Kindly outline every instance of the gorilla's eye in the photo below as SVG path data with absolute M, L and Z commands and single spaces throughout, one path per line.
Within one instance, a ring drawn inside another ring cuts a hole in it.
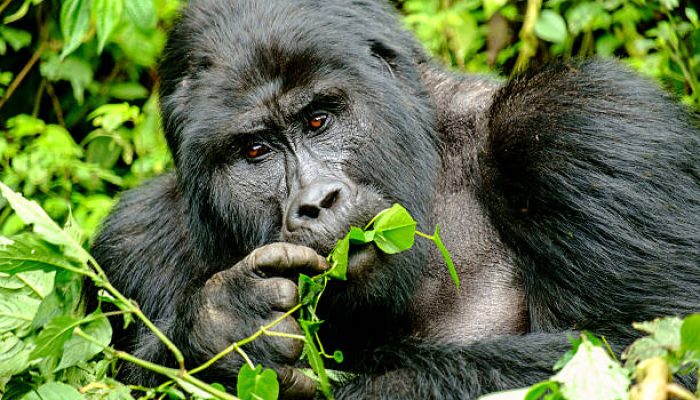
M 308 121 L 308 126 L 310 130 L 314 131 L 318 130 L 322 128 L 326 125 L 328 118 L 328 114 L 321 112 L 316 112 L 311 115 Z
M 245 151 L 245 156 L 249 159 L 255 159 L 260 157 L 266 154 L 270 151 L 270 148 L 262 144 L 254 143 L 248 147 Z

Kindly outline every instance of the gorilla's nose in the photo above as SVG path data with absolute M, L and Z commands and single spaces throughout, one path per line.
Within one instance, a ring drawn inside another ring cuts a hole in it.
M 304 227 L 313 227 L 313 225 L 319 224 L 325 215 L 330 213 L 339 207 L 341 203 L 347 200 L 348 189 L 343 183 L 337 180 L 324 179 L 316 181 L 308 185 L 300 191 L 297 194 L 292 200 L 287 210 L 286 221 L 287 229 L 291 232 Z

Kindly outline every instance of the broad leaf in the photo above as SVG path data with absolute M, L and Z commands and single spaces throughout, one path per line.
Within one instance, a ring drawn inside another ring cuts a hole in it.
M 315 336 L 319 323 L 316 321 L 299 320 L 299 324 L 304 332 L 306 339 L 304 349 L 311 367 L 318 377 L 321 392 L 325 394 L 327 398 L 332 398 L 331 388 L 325 368 L 322 357 L 316 345 Z
M 237 397 L 243 400 L 276 400 L 279 396 L 279 385 L 275 371 L 270 369 L 263 369 L 262 365 L 257 365 L 254 370 L 248 364 L 244 364 L 240 369 L 237 380 Z
M 695 353 L 700 357 L 700 314 L 694 314 L 685 318 L 681 327 L 681 349 L 685 351 L 690 351 Z
M 56 224 L 36 202 L 25 199 L 22 195 L 13 191 L 7 186 L 0 182 L 0 192 L 5 198 L 18 216 L 27 224 L 33 225 L 33 230 L 43 239 L 50 243 L 58 245 L 64 248 L 65 255 L 83 263 L 87 262 L 88 258 L 88 253 Z
M 543 40 L 555 43 L 562 43 L 566 40 L 568 33 L 566 24 L 563 17 L 551 10 L 544 9 L 540 15 L 534 29 L 536 35 Z
M 58 382 L 51 382 L 43 385 L 34 391 L 30 392 L 23 397 L 22 400 L 83 400 L 84 398 L 78 390 L 66 384 Z
M 125 0 L 124 6 L 127 17 L 132 20 L 137 27 L 143 30 L 150 30 L 155 28 L 157 23 L 157 18 L 154 0 Z
M 391 208 L 380 213 L 374 221 L 373 228 L 375 232 L 374 237 L 374 241 L 378 248 L 388 254 L 394 254 L 411 248 L 415 239 L 415 234 L 416 222 L 404 207 L 398 204 L 394 204 Z
M 47 272 L 53 271 L 61 269 L 71 270 L 80 269 L 77 265 L 71 263 L 64 257 L 44 242 L 31 235 L 22 234 L 13 238 L 12 244 L 4 245 L 0 245 L 0 272 L 9 274 L 13 274 L 28 271 L 35 271 L 39 270 Z
M 48 323 L 35 340 L 36 346 L 30 356 L 31 360 L 49 356 L 54 356 L 58 357 L 63 351 L 63 347 L 66 342 L 72 336 L 73 330 L 78 324 L 76 319 L 69 316 L 61 316 L 54 319 Z
M 0 297 L 0 333 L 12 331 L 26 331 L 31 325 L 32 320 L 40 305 L 41 301 L 33 297 L 22 295 L 16 295 L 12 296 L 4 296 Z
M 596 346 L 587 340 L 583 340 L 575 355 L 560 372 L 551 379 L 561 383 L 561 392 L 567 400 L 623 400 L 628 398 L 627 390 L 630 384 L 629 377 L 619 364 L 610 358 L 607 352 L 602 347 Z
M 0 335 L 0 376 L 4 377 L 8 377 L 21 372 L 29 366 L 29 350 L 21 339 L 11 333 Z
M 101 311 L 99 310 L 85 318 L 91 318 L 96 317 L 97 319 L 80 326 L 80 329 L 102 345 L 99 345 L 80 336 L 74 335 L 65 342 L 63 355 L 56 370 L 64 369 L 76 365 L 81 362 L 89 360 L 109 345 L 112 335 L 112 328 L 107 318 L 103 316 Z
M 124 6 L 124 0 L 92 0 L 93 14 L 96 21 L 96 29 L 98 41 L 98 54 L 101 53 L 109 37 L 119 22 L 121 17 Z
M 324 286 L 305 274 L 300 274 L 298 284 L 299 292 L 300 304 L 305 305 L 312 305 L 314 304 L 319 293 L 323 291 Z
M 60 20 L 61 31 L 64 41 L 64 45 L 61 54 L 62 59 L 78 48 L 82 42 L 83 38 L 88 32 L 90 24 L 90 5 L 92 0 L 64 0 L 61 7 Z

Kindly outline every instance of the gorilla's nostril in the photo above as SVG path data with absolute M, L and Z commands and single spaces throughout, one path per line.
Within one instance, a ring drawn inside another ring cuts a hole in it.
M 320 203 L 321 208 L 327 208 L 325 209 L 331 208 L 335 204 L 340 192 L 340 189 L 336 189 L 328 193 L 326 196 Z
M 297 213 L 298 217 L 302 218 L 304 217 L 311 218 L 313 219 L 318 218 L 320 212 L 320 208 L 316 206 L 312 205 L 301 205 L 298 210 Z

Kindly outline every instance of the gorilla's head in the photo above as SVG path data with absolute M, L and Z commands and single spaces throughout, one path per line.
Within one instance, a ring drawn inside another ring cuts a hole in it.
M 224 269 L 258 246 L 279 240 L 307 245 L 325 255 L 351 226 L 364 226 L 373 215 L 395 202 L 402 203 L 425 228 L 429 222 L 430 208 L 439 161 L 438 144 L 433 129 L 434 113 L 417 68 L 426 59 L 413 37 L 402 29 L 389 9 L 375 1 L 354 1 L 353 8 L 339 0 L 274 1 L 236 0 L 194 0 L 172 32 L 161 67 L 161 101 L 165 132 L 176 163 L 179 183 L 189 208 L 191 234 L 202 250 L 200 256 Z M 421 245 L 406 255 L 384 256 L 371 245 L 352 254 L 348 282 L 336 290 L 336 301 L 343 301 L 344 294 L 352 295 L 354 306 L 382 304 L 387 285 L 395 287 L 390 293 L 412 294 L 420 271 L 410 269 L 425 264 L 414 259 L 427 256 Z M 399 308 L 406 304 L 399 299 L 389 302 Z

